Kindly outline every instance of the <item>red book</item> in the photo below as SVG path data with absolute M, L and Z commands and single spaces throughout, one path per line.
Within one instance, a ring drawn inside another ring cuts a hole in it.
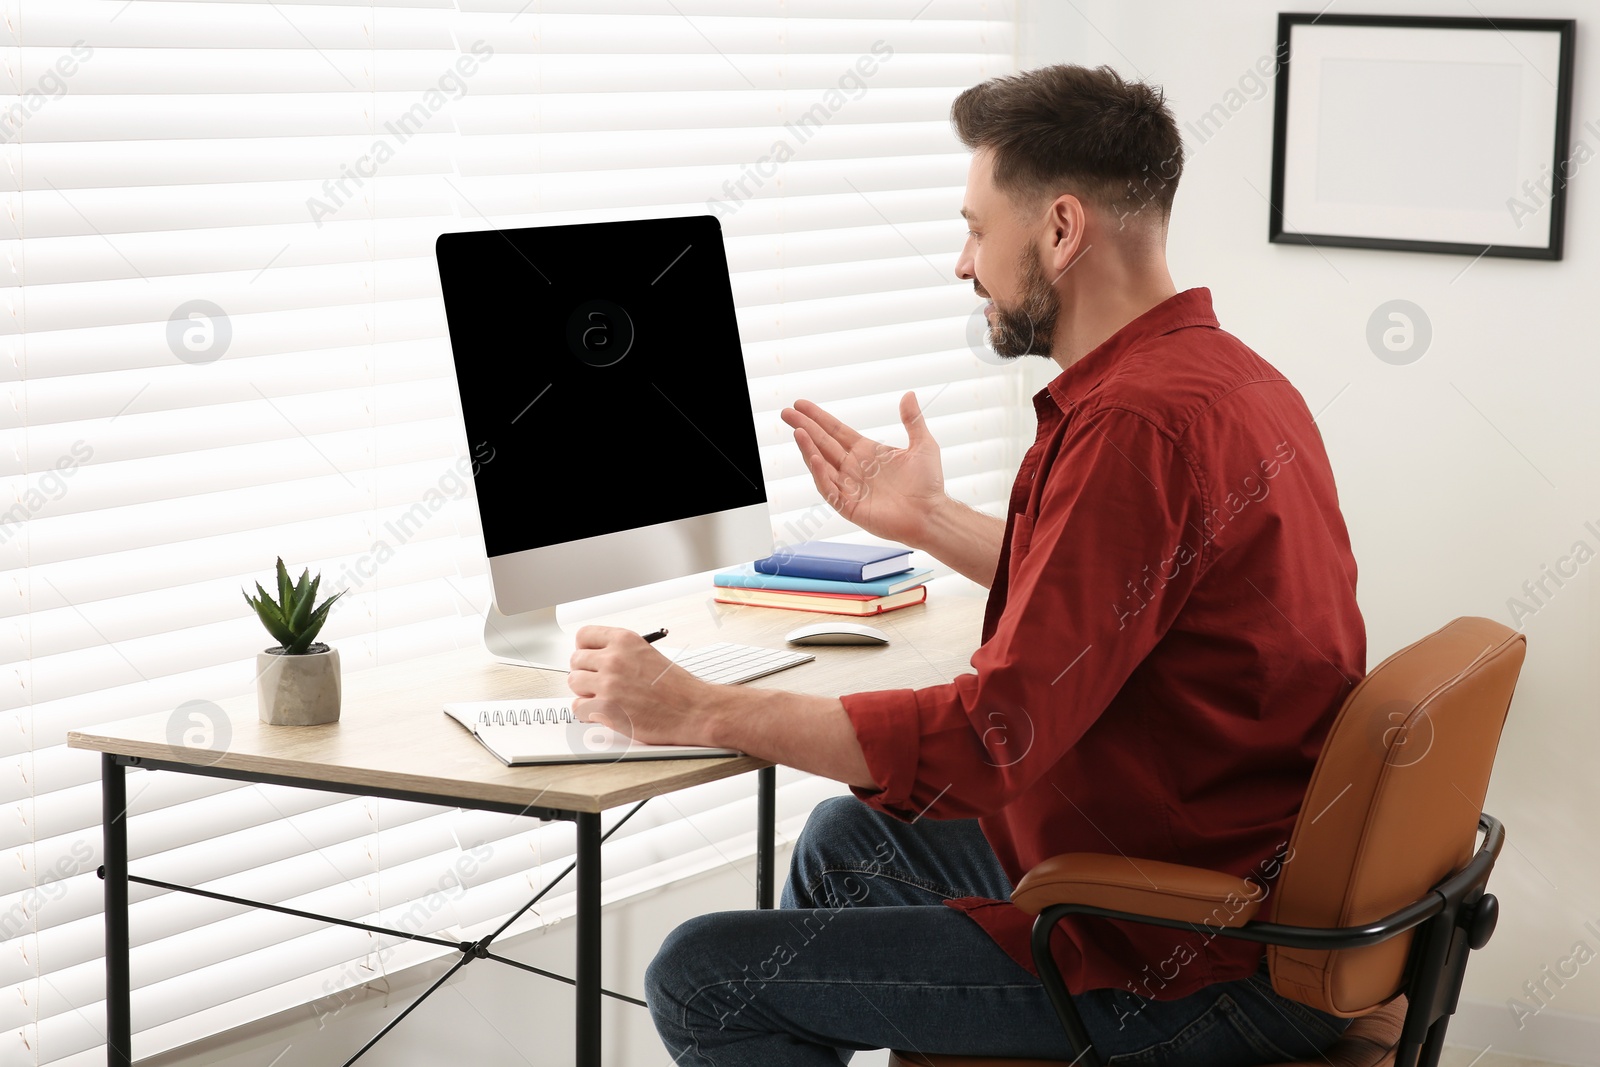
M 925 602 L 927 589 L 924 584 L 886 596 L 863 594 L 823 593 L 802 591 L 715 586 L 715 602 L 781 608 L 800 611 L 858 616 L 870 616 Z

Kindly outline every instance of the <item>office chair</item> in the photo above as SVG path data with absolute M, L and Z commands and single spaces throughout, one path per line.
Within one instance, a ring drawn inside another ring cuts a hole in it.
M 1524 636 L 1488 619 L 1465 617 L 1397 652 L 1368 674 L 1344 702 L 1318 758 L 1279 876 L 1266 894 L 1247 880 L 1211 870 L 1105 854 L 1075 853 L 1052 857 L 1028 872 L 1013 892 L 1012 901 L 1035 918 L 1032 941 L 1034 959 L 1080 1067 L 1103 1067 L 1049 951 L 1049 938 L 1059 920 L 1074 913 L 1210 933 L 1265 944 L 1272 987 L 1285 997 L 1353 1021 L 1326 1054 L 1293 1067 L 1436 1067 L 1449 1017 L 1456 1007 L 1469 951 L 1486 945 L 1497 923 L 1498 901 L 1484 889 L 1505 838 L 1502 825 L 1481 810 L 1498 742 L 1525 652 Z M 1049 1067 L 1056 1062 L 895 1052 L 890 1067 Z

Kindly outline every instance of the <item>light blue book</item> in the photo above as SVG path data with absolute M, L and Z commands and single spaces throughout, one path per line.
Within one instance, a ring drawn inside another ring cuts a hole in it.
M 756 571 L 753 564 L 745 564 L 734 570 L 718 573 L 714 577 L 714 584 L 718 586 L 829 593 L 860 594 L 878 596 L 885 596 L 921 585 L 932 570 L 928 568 L 909 571 L 883 578 L 864 582 L 841 581 L 766 574 Z

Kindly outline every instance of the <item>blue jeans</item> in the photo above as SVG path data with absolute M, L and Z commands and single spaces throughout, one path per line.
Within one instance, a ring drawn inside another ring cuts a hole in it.
M 826 800 L 814 810 L 795 848 L 780 910 L 726 912 L 694 918 L 671 933 L 646 973 L 646 998 L 660 1037 L 680 1067 L 839 1067 L 856 1050 L 887 1048 L 933 1053 L 1070 1059 L 1074 1058 L 1040 980 L 1018 965 L 966 915 L 940 904 L 946 898 L 973 896 L 1007 899 L 1012 886 L 974 820 L 900 822 L 848 796 Z M 1317 1057 L 1349 1023 L 1275 994 L 1264 968 L 1251 978 L 1213 985 L 1177 1001 L 1155 1001 L 1124 990 L 1096 989 L 1074 996 L 1087 1030 L 1108 1067 L 1237 1067 Z

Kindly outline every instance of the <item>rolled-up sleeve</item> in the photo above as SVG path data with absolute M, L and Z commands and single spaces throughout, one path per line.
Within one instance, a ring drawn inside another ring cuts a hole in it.
M 1207 562 L 1205 496 L 1182 448 L 1145 418 L 1121 408 L 1073 417 L 1027 511 L 1014 518 L 1002 558 L 1005 602 L 992 633 L 971 658 L 973 672 L 936 687 L 851 694 L 842 698 L 877 788 L 853 790 L 866 803 L 899 818 L 972 818 L 995 812 L 1036 783 L 1094 723 L 1169 627 Z
M 846 695 L 840 699 L 852 723 L 869 769 L 879 788 L 875 791 L 852 786 L 853 793 L 878 809 L 905 819 L 915 818 L 917 810 L 912 803 L 912 795 L 918 784 L 918 759 L 916 748 L 920 732 L 920 709 L 917 690 L 900 689 Z

